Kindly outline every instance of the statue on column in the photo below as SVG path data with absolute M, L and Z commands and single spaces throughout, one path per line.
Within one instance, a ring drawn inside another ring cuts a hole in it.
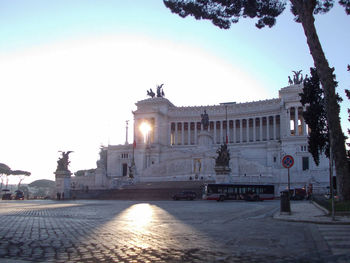
M 206 130 L 208 129 L 209 125 L 209 117 L 206 111 L 207 110 L 204 110 L 204 114 L 201 114 L 201 122 L 203 126 L 203 129 Z
M 58 151 L 62 153 L 62 156 L 58 159 L 57 163 L 57 167 L 56 171 L 66 171 L 70 172 L 68 168 L 70 162 L 69 159 L 69 154 L 73 152 L 74 151 L 68 151 L 66 152 L 62 151 Z

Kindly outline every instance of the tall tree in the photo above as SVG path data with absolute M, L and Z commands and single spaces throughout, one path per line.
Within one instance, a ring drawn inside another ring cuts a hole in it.
M 311 77 L 306 77 L 303 83 L 303 92 L 299 94 L 301 99 L 300 101 L 306 109 L 303 113 L 304 118 L 306 123 L 310 129 L 310 133 L 308 137 L 308 145 L 309 151 L 312 155 L 316 165 L 319 165 L 319 159 L 321 154 L 324 152 L 329 159 L 329 151 L 330 147 L 329 140 L 329 130 L 328 125 L 325 105 L 324 92 L 320 85 L 320 81 L 317 72 L 315 68 L 310 68 Z M 338 93 L 336 93 L 338 107 L 340 108 L 339 104 L 342 100 Z
M 345 88 L 345 92 L 348 99 L 350 100 L 350 90 L 346 89 Z M 348 111 L 347 109 L 349 115 L 348 116 L 348 121 L 350 121 L 350 110 L 348 107 Z M 348 150 L 347 151 L 348 159 L 350 159 L 350 149 Z M 348 65 L 347 69 L 350 73 L 350 65 Z M 350 129 L 348 129 L 348 135 L 350 135 Z M 350 147 L 350 143 L 347 143 L 347 146 Z
M 309 151 L 312 155 L 315 163 L 319 165 L 320 154 L 325 153 L 329 158 L 329 137 L 328 128 L 325 109 L 325 103 L 323 91 L 320 86 L 320 82 L 315 68 L 310 68 L 311 77 L 305 78 L 303 88 L 303 92 L 299 94 L 301 98 L 301 103 L 306 109 L 303 113 L 304 120 L 310 129 L 310 132 L 308 138 L 308 147 Z
M 305 34 L 308 46 L 324 91 L 326 114 L 329 127 L 330 142 L 335 162 L 337 177 L 337 184 L 338 194 L 341 200 L 350 200 L 350 168 L 347 162 L 345 144 L 345 137 L 341 129 L 339 113 L 339 107 L 337 103 L 335 88 L 336 83 L 333 77 L 333 71 L 330 67 L 324 53 L 318 37 L 314 22 L 315 20 L 314 15 L 328 12 L 334 6 L 334 0 L 289 0 L 291 4 L 291 10 L 295 17 L 295 21 L 301 23 Z M 257 19 L 256 27 L 261 28 L 266 26 L 271 27 L 276 23 L 276 19 L 285 9 L 287 4 L 287 0 L 180 0 L 163 0 L 166 7 L 183 18 L 189 15 L 193 16 L 197 19 L 201 19 L 210 20 L 216 26 L 223 29 L 229 29 L 232 24 L 238 22 L 241 17 L 246 18 L 253 18 Z M 339 4 L 345 7 L 346 14 L 350 14 L 350 0 L 339 0 Z

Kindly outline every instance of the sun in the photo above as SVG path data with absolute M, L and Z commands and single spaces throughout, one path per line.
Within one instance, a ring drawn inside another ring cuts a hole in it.
M 141 123 L 141 124 L 139 128 L 141 132 L 142 133 L 144 138 L 144 142 L 148 141 L 147 140 L 148 135 L 149 133 L 152 129 L 149 123 L 145 122 Z

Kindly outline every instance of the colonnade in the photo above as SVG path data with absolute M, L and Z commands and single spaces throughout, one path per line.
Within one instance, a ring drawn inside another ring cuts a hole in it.
M 214 144 L 222 144 L 227 140 L 228 143 L 243 143 L 260 141 L 275 140 L 280 139 L 281 135 L 280 115 L 273 115 L 269 116 L 265 116 L 248 118 L 242 118 L 231 120 L 216 120 L 210 121 L 208 128 L 208 132 L 212 135 Z M 183 121 L 179 122 L 173 122 L 169 123 L 169 141 L 171 145 L 195 145 L 198 143 L 197 139 L 200 132 L 203 128 L 201 122 L 187 121 Z
M 286 135 L 290 136 L 307 135 L 308 133 L 307 129 L 306 124 L 302 115 L 303 111 L 303 108 L 298 106 L 294 106 L 287 109 L 287 120 L 289 120 L 287 123 L 287 130 L 290 132 Z

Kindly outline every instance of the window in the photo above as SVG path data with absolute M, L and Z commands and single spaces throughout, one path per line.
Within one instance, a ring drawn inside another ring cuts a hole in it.
M 303 152 L 307 152 L 308 151 L 308 147 L 306 145 L 302 145 L 301 148 L 302 153 Z
M 309 157 L 302 157 L 302 169 L 303 171 L 308 170 L 309 170 Z
M 127 163 L 123 163 L 122 168 L 122 176 L 127 176 L 128 167 Z

